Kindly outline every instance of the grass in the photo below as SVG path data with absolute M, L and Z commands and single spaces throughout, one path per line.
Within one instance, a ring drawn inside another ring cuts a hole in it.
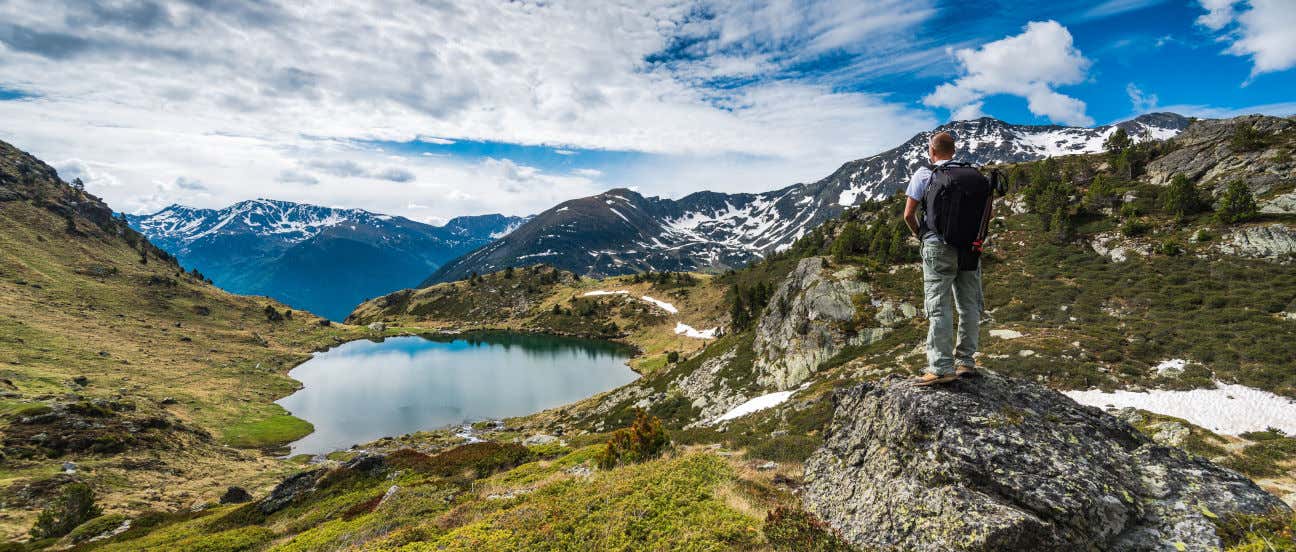
M 64 219 L 48 209 L 22 200 L 0 203 L 0 377 L 13 383 L 0 383 L 0 391 L 11 395 L 0 400 L 0 434 L 16 416 L 33 414 L 74 394 L 87 401 L 106 399 L 133 404 L 135 410 L 120 413 L 117 419 L 134 423 L 161 417 L 192 431 L 168 430 L 162 440 L 110 454 L 78 454 L 59 458 L 82 466 L 79 475 L 95 486 L 102 504 L 114 511 L 137 512 L 150 507 L 186 507 L 199 497 L 212 500 L 232 482 L 254 487 L 276 479 L 285 470 L 271 459 L 222 445 L 260 447 L 280 444 L 301 436 L 304 422 L 289 420 L 273 402 L 299 386 L 285 372 L 308 357 L 310 352 L 362 335 L 361 329 L 342 325 L 318 326 L 317 318 L 301 312 L 290 321 L 271 323 L 263 315 L 268 299 L 232 295 L 198 281 L 154 255 L 143 265 L 139 253 L 116 230 L 106 231 L 85 219 L 77 219 L 77 235 L 67 233 Z M 0 471 L 0 501 L 11 502 L 10 490 L 49 479 L 51 460 L 6 458 Z M 0 521 L 0 537 L 10 539 L 24 536 L 42 499 L 38 496 L 32 507 L 9 507 Z
M 281 446 L 282 444 L 294 441 L 311 433 L 314 429 L 313 425 L 289 414 L 277 405 L 272 405 L 281 412 L 269 417 L 254 415 L 231 424 L 222 431 L 222 440 L 232 446 L 244 448 L 260 448 Z

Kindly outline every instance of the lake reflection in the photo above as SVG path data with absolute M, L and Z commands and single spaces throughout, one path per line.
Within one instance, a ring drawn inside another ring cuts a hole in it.
M 315 426 L 315 432 L 291 444 L 292 453 L 323 453 L 379 438 L 475 420 L 522 415 L 565 404 L 629 383 L 638 376 L 624 364 L 631 353 L 622 346 L 605 342 L 537 335 L 491 332 L 450 338 L 398 337 L 379 342 L 355 341 L 321 353 L 288 373 L 305 387 L 277 403 Z

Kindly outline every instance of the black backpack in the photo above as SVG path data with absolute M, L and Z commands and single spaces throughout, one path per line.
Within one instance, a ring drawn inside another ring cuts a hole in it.
M 923 218 L 921 227 L 940 236 L 946 244 L 953 246 L 960 252 L 960 270 L 974 270 L 979 263 L 979 244 L 987 206 L 991 198 L 992 188 L 990 180 L 975 167 L 966 163 L 948 162 L 932 167 L 932 175 L 923 198 Z

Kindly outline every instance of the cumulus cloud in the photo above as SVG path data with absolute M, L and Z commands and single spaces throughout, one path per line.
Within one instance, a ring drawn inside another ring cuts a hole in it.
M 1137 114 L 1142 114 L 1155 111 L 1158 105 L 1158 99 L 1157 95 L 1143 92 L 1138 86 L 1133 83 L 1128 83 L 1126 87 L 1126 91 L 1132 105 L 1133 111 Z
M 1083 82 L 1090 63 L 1074 45 L 1070 31 L 1055 21 L 1029 22 L 1022 33 L 985 44 L 976 49 L 964 48 L 953 53 L 961 68 L 962 75 L 953 82 L 942 84 L 923 99 L 925 105 L 949 109 L 956 114 L 965 114 L 969 108 L 987 96 L 1005 94 L 1026 98 L 1030 112 L 1064 124 L 1090 125 L 1094 122 L 1085 112 L 1085 102 L 1055 91 L 1055 87 Z
M 1241 4 L 1236 0 L 1199 0 L 1200 6 L 1208 12 L 1197 19 L 1198 24 L 1212 31 L 1221 32 L 1220 40 L 1230 43 L 1225 53 L 1252 58 L 1253 65 L 1251 74 L 1252 78 L 1260 74 L 1286 70 L 1296 66 L 1296 16 L 1296 3 L 1289 0 L 1248 0 L 1249 8 L 1240 11 L 1236 8 Z

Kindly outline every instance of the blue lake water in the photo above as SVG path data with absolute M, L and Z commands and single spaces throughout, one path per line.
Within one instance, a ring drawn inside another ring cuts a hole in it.
M 443 338 L 399 337 L 376 342 L 366 340 L 350 342 L 318 354 L 288 373 L 305 387 L 276 403 L 315 426 L 315 432 L 291 444 L 292 454 L 320 454 L 380 438 L 472 421 L 523 415 L 573 402 L 633 381 L 637 376 L 625 363 L 632 352 L 614 343 L 528 334 L 493 332 Z

